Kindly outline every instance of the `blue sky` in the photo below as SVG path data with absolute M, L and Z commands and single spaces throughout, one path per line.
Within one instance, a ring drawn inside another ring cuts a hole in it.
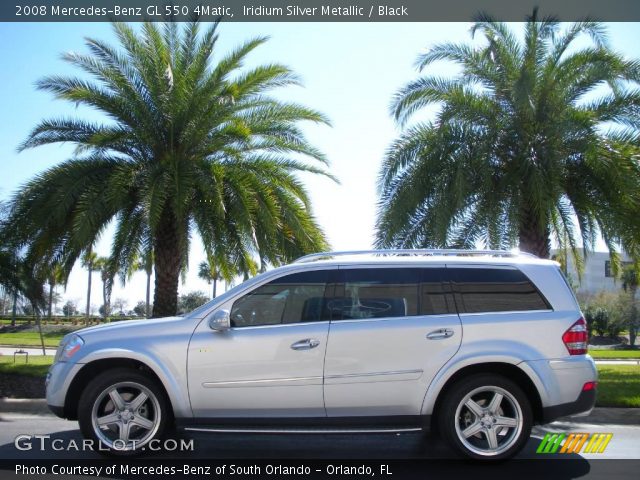
M 331 119 L 333 127 L 311 126 L 306 129 L 310 139 L 327 154 L 331 162 L 331 172 L 340 179 L 340 186 L 324 178 L 303 177 L 310 191 L 316 215 L 334 249 L 365 249 L 371 246 L 375 217 L 376 192 L 375 181 L 385 149 L 399 132 L 388 112 L 390 99 L 396 90 L 417 76 L 413 63 L 419 52 L 440 41 L 470 41 L 469 23 L 421 23 L 231 23 L 221 25 L 219 50 L 224 53 L 250 37 L 266 35 L 271 39 L 251 55 L 249 65 L 270 62 L 285 63 L 303 78 L 304 88 L 294 88 L 279 92 L 282 96 L 321 110 Z M 0 68 L 0 107 L 3 112 L 0 131 L 0 199 L 6 199 L 22 184 L 41 171 L 68 158 L 74 150 L 69 146 L 47 146 L 18 154 L 16 148 L 40 119 L 73 115 L 85 118 L 100 118 L 96 113 L 53 99 L 49 94 L 35 90 L 34 83 L 45 75 L 75 73 L 59 56 L 66 51 L 85 52 L 83 37 L 90 36 L 113 41 L 110 25 L 105 23 L 0 24 L 0 43 L 3 47 L 2 64 Z M 637 43 L 640 38 L 640 23 L 617 23 L 608 25 L 611 46 L 630 58 L 637 57 Z M 205 257 L 197 240 L 193 244 L 187 281 L 180 291 L 209 290 L 208 286 L 197 278 L 196 266 Z M 62 297 L 74 300 L 84 309 L 87 274 L 77 266 Z M 112 297 L 127 299 L 130 308 L 144 298 L 144 276 L 137 273 L 125 290 L 118 284 Z M 92 296 L 96 311 L 101 302 L 99 278 L 96 274 Z M 108 254 L 110 241 L 108 231 L 96 247 L 100 255 Z M 455 74 L 456 69 L 450 65 L 438 64 L 439 75 Z

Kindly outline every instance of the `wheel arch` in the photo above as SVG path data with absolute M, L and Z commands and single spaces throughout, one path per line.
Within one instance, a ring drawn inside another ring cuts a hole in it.
M 105 371 L 122 368 L 126 368 L 142 372 L 155 382 L 164 392 L 171 412 L 176 414 L 176 408 L 180 403 L 180 399 L 176 397 L 176 392 L 180 392 L 175 387 L 171 385 L 171 380 L 167 378 L 166 372 L 160 372 L 154 367 L 152 362 L 120 353 L 118 356 L 107 356 L 100 358 L 94 358 L 86 362 L 74 377 L 71 382 L 65 396 L 64 409 L 64 417 L 71 420 L 77 420 L 78 416 L 78 405 L 83 391 L 91 380 Z
M 543 400 L 540 393 L 539 379 L 534 378 L 517 364 L 506 361 L 485 361 L 461 366 L 446 378 L 442 377 L 432 383 L 425 397 L 423 405 L 423 413 L 431 416 L 433 426 L 443 399 L 450 388 L 461 379 L 477 374 L 484 373 L 501 375 L 515 382 L 524 392 L 530 401 L 533 414 L 534 422 L 541 422 L 543 418 Z

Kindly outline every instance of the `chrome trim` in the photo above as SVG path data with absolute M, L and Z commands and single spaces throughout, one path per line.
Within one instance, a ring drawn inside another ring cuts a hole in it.
M 452 317 L 457 318 L 459 314 L 455 313 L 448 313 L 444 314 L 422 315 L 409 315 L 393 317 L 367 318 L 348 319 L 340 320 L 338 319 L 329 321 L 333 324 L 367 322 L 390 321 L 415 320 L 424 317 L 431 322 L 433 321 L 434 317 L 443 318 Z
M 320 345 L 320 341 L 316 339 L 311 338 L 307 339 L 300 340 L 291 344 L 290 348 L 294 350 L 307 350 L 315 348 Z
M 241 429 L 192 427 L 186 427 L 183 429 L 187 431 L 204 432 L 227 433 L 274 433 L 293 434 L 297 433 L 306 434 L 322 434 L 377 433 L 390 433 L 413 432 L 422 431 L 422 428 L 409 428 L 373 429 L 291 429 L 251 429 L 247 428 Z
M 412 370 L 405 370 L 382 372 L 360 373 L 345 374 L 335 375 L 326 375 L 324 379 L 352 378 L 355 377 L 387 376 L 390 375 L 415 374 L 422 374 L 424 370 L 420 369 L 416 369 Z
M 479 255 L 507 257 L 517 257 L 524 256 L 534 258 L 539 258 L 534 255 L 526 252 L 502 250 L 472 250 L 450 249 L 382 249 L 380 250 L 361 250 L 345 251 L 321 252 L 308 255 L 296 259 L 293 263 L 307 263 L 325 258 L 332 258 L 340 256 L 373 255 L 387 256 L 394 255 L 417 256 L 475 256 Z
M 328 320 L 322 320 L 324 321 L 303 322 L 287 323 L 283 323 L 268 325 L 270 324 L 264 325 L 245 326 L 239 327 L 231 327 L 229 330 L 231 331 L 253 329 L 276 328 L 299 326 L 320 325 L 324 324 L 328 324 L 331 322 Z
M 210 382 L 205 382 L 201 384 L 205 388 L 214 388 L 228 385 L 231 386 L 240 386 L 244 385 L 251 386 L 258 384 L 266 384 L 282 382 L 296 382 L 318 380 L 322 380 L 323 376 L 314 376 L 310 377 L 293 377 L 287 378 L 265 379 L 254 380 L 234 381 Z
M 441 328 L 428 333 L 426 336 L 427 339 L 434 340 L 444 339 L 452 337 L 454 334 L 454 330 L 450 328 Z
M 556 312 L 552 309 L 541 309 L 539 310 L 527 310 L 505 311 L 494 311 L 472 312 L 463 312 L 459 313 L 459 317 L 468 316 L 496 315 L 503 314 L 501 315 L 508 314 L 512 315 L 515 314 L 520 314 L 543 313 L 551 313 Z

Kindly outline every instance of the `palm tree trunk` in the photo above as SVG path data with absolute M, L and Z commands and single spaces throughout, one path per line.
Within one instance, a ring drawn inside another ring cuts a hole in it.
M 53 292 L 54 286 L 53 288 L 53 283 L 50 283 L 49 297 L 48 308 L 48 313 L 47 318 L 48 316 L 48 321 L 52 321 L 52 308 L 53 296 Z
M 177 311 L 178 287 L 182 256 L 182 249 L 174 215 L 166 211 L 159 223 L 156 235 L 154 249 L 155 285 L 152 317 L 156 318 L 176 315 Z
M 87 296 L 86 311 L 85 320 L 85 324 L 89 323 L 90 306 L 91 292 L 92 275 L 93 267 L 93 263 L 91 259 L 89 259 L 88 268 L 88 281 Z M 89 254 L 90 256 L 90 251 Z
M 147 271 L 146 294 L 145 316 L 148 318 L 151 316 L 150 307 L 150 298 L 151 276 L 151 271 Z
M 213 281 L 213 287 L 212 298 L 214 299 L 216 298 L 217 284 L 217 279 L 214 278 Z
M 102 289 L 103 299 L 104 317 L 104 321 L 107 322 L 109 317 L 109 300 L 107 292 L 107 279 L 103 277 L 102 280 Z
M 43 356 L 46 356 L 46 352 L 41 323 L 41 317 L 39 309 L 34 305 L 33 307 L 36 313 L 36 320 L 38 328 L 39 335 L 41 343 L 42 351 Z
M 549 258 L 550 254 L 550 233 L 548 225 L 541 225 L 538 216 L 533 213 L 528 207 L 524 211 L 520 220 L 519 239 L 519 251 L 531 253 L 541 258 Z
M 11 326 L 15 327 L 16 325 L 16 312 L 17 308 L 18 292 L 14 290 L 13 298 L 12 313 Z

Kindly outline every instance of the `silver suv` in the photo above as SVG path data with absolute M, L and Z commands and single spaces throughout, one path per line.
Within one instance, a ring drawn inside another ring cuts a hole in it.
M 115 454 L 134 454 L 174 426 L 184 431 L 345 433 L 404 432 L 434 429 L 462 454 L 478 459 L 501 459 L 515 455 L 527 442 L 533 423 L 546 423 L 558 417 L 589 412 L 595 403 L 597 372 L 593 361 L 587 353 L 587 328 L 576 300 L 556 262 L 503 251 L 388 250 L 315 254 L 257 276 L 182 317 L 122 322 L 84 329 L 63 339 L 47 378 L 47 401 L 52 412 L 66 419 L 78 419 L 83 435 Z

